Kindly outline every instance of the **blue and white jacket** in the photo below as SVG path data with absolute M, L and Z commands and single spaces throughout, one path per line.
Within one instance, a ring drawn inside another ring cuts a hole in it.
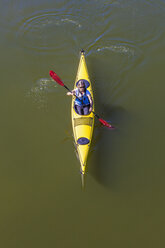
M 85 106 L 90 104 L 90 102 L 88 96 L 89 94 L 90 96 L 90 92 L 86 89 L 85 93 L 83 94 L 81 94 L 78 88 L 75 90 L 76 99 L 75 100 L 75 105 L 81 106 Z

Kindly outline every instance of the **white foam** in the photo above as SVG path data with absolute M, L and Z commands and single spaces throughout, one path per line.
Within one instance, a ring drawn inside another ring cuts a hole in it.
M 71 19 L 65 18 L 66 19 L 61 19 L 61 22 L 66 22 L 71 23 L 79 27 L 80 28 L 83 26 L 78 22 Z
M 134 49 L 127 46 L 117 45 L 110 45 L 112 46 L 107 46 L 98 48 L 97 51 L 100 52 L 104 50 L 109 50 L 113 52 L 127 55 L 135 56 L 135 51 Z

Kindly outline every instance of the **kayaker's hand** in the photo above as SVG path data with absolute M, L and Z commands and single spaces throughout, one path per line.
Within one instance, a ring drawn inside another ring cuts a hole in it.
M 89 110 L 89 112 L 92 112 L 92 107 L 90 107 Z
M 75 96 L 75 90 L 70 91 L 72 92 L 70 92 L 65 93 L 69 96 Z
M 73 96 L 75 94 L 72 92 L 67 92 L 66 94 L 69 96 Z

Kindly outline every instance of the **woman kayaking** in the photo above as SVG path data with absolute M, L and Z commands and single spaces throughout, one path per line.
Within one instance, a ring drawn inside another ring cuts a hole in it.
M 76 112 L 80 115 L 87 115 L 92 111 L 93 103 L 93 101 L 90 92 L 86 89 L 85 84 L 83 80 L 79 80 L 78 85 L 77 83 L 77 88 L 71 92 L 67 92 L 67 95 L 71 95 L 76 97 L 75 102 L 75 108 Z

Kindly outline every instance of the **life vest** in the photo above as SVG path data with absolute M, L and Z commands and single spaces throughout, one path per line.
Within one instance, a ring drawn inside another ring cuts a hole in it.
M 90 96 L 90 92 L 86 89 L 84 94 L 81 94 L 78 88 L 75 90 L 76 99 L 75 100 L 75 105 L 81 106 L 85 106 L 90 104 L 90 102 L 88 96 L 89 94 Z

